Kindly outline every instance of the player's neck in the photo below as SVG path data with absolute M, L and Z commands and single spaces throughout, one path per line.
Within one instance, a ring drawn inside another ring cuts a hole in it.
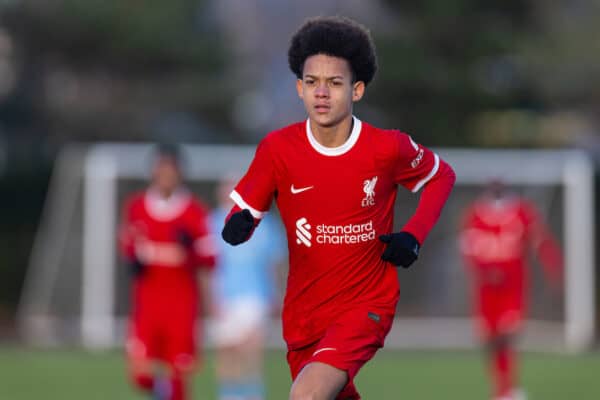
M 155 185 L 154 189 L 153 187 L 154 191 L 161 199 L 166 200 L 170 199 L 177 191 L 177 188 L 164 188 L 156 187 Z
M 316 141 L 323 146 L 333 148 L 343 145 L 348 139 L 352 130 L 354 121 L 352 115 L 349 115 L 337 124 L 330 126 L 321 126 L 311 119 L 310 124 L 310 129 Z

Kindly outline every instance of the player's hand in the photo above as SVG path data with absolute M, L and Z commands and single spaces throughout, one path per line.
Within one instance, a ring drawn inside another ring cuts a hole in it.
M 380 236 L 379 239 L 383 242 L 387 244 L 386 248 L 381 257 L 385 261 L 390 262 L 395 265 L 407 268 L 418 258 L 420 248 L 420 244 L 413 235 L 407 232 L 396 232 L 398 233 L 385 234 Z
M 193 247 L 194 239 L 190 233 L 183 229 L 178 229 L 176 232 L 176 239 L 179 244 L 187 250 L 191 249 Z
M 246 241 L 250 236 L 254 227 L 254 219 L 249 210 L 244 208 L 243 210 L 233 214 L 226 223 L 222 231 L 222 238 L 228 243 L 235 246 Z
M 139 278 L 140 277 L 144 274 L 146 267 L 137 257 L 134 257 L 134 258 L 128 261 L 128 268 L 131 276 L 135 278 Z

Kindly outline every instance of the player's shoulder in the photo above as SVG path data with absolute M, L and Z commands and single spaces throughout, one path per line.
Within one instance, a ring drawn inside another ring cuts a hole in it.
M 136 191 L 126 196 L 126 197 L 123 202 L 125 208 L 131 209 L 132 208 L 139 207 L 143 206 L 146 192 L 144 191 Z
M 270 132 L 259 142 L 256 152 L 261 158 L 265 158 L 273 160 L 285 160 L 289 154 L 295 152 L 302 144 L 306 140 L 303 134 L 305 131 L 305 125 L 301 122 L 297 122 Z
M 210 208 L 204 200 L 199 196 L 190 192 L 188 195 L 189 196 L 188 205 L 188 209 L 193 212 L 195 213 L 208 214 L 210 209 Z
M 518 210 L 524 218 L 531 219 L 535 218 L 538 214 L 538 208 L 535 203 L 531 200 L 522 196 L 515 199 L 517 203 Z
M 414 141 L 409 134 L 399 129 L 389 129 L 379 128 L 367 123 L 363 123 L 363 132 L 371 138 L 371 142 L 379 155 L 385 158 L 396 158 L 403 155 L 412 155 L 414 152 L 419 151 L 419 147 Z
M 138 218 L 145 214 L 145 206 L 144 202 L 145 192 L 143 191 L 137 191 L 127 195 L 121 204 L 121 212 L 123 217 L 127 216 L 127 218 Z
M 467 207 L 470 213 L 474 215 L 479 217 L 484 216 L 490 213 L 490 211 L 495 209 L 494 205 L 494 201 L 492 197 L 491 197 L 486 193 L 482 193 L 477 196 Z
M 463 208 L 460 213 L 460 219 L 464 225 L 471 226 L 469 225 L 477 224 L 485 219 L 489 209 L 489 205 L 485 199 L 481 196 L 474 199 Z

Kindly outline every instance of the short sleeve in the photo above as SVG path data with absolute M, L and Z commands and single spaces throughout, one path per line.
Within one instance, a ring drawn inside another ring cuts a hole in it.
M 191 231 L 193 242 L 192 248 L 195 256 L 199 263 L 205 266 L 212 266 L 215 262 L 210 258 L 216 256 L 218 252 L 216 239 L 211 226 L 208 212 L 204 205 L 198 201 L 194 200 L 191 208 L 191 212 L 186 215 L 189 217 L 187 224 L 192 227 Z
M 527 237 L 535 247 L 544 239 L 548 231 L 546 224 L 537 207 L 528 200 L 522 199 L 520 206 L 527 232 Z
M 122 256 L 126 258 L 134 258 L 134 243 L 136 235 L 136 230 L 133 221 L 133 214 L 134 202 L 132 198 L 129 198 L 123 205 L 121 213 L 121 220 L 118 233 L 118 245 Z
M 249 209 L 254 218 L 260 219 L 269 209 L 276 190 L 275 172 L 273 160 L 270 152 L 268 143 L 265 138 L 258 146 L 254 158 L 249 167 L 247 172 L 234 189 L 230 196 L 237 206 L 243 209 Z
M 398 132 L 396 144 L 397 144 L 397 153 L 394 165 L 394 175 L 396 183 L 400 184 L 413 192 L 417 192 L 429 181 L 435 176 L 439 169 L 440 163 L 439 156 L 427 148 L 418 144 L 408 135 L 404 133 Z

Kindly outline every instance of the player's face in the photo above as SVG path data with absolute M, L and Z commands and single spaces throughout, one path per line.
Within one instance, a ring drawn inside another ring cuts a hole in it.
M 156 161 L 153 172 L 153 184 L 162 194 L 169 195 L 180 185 L 181 177 L 178 165 L 175 161 L 167 157 L 161 157 Z
M 361 99 L 364 93 L 365 86 L 363 81 L 354 82 L 350 66 L 346 59 L 319 54 L 306 58 L 303 69 L 303 79 L 297 81 L 297 87 L 298 95 L 303 101 L 309 117 L 312 123 L 325 127 L 331 127 L 335 126 L 345 119 L 351 116 L 353 103 Z

